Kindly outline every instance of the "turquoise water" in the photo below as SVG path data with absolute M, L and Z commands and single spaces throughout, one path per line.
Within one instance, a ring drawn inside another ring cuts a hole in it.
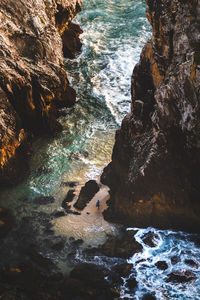
M 33 156 L 31 162 L 31 175 L 25 182 L 4 192 L 2 197 L 9 201 L 11 207 L 16 207 L 20 204 L 16 200 L 27 197 L 30 202 L 36 197 L 43 195 L 54 195 L 59 203 L 67 190 L 62 191 L 60 185 L 63 181 L 74 180 L 80 182 L 89 179 L 95 179 L 100 175 L 103 168 L 110 161 L 115 132 L 124 116 L 130 111 L 130 80 L 133 68 L 139 59 L 140 52 L 145 42 L 151 35 L 151 29 L 145 17 L 145 1 L 96 1 L 88 0 L 83 2 L 83 11 L 74 19 L 80 25 L 84 32 L 81 37 L 83 44 L 82 53 L 74 60 L 65 60 L 68 76 L 72 85 L 77 90 L 77 103 L 73 108 L 65 110 L 66 116 L 60 118 L 64 131 L 55 138 L 42 137 L 35 142 L 33 148 Z
M 43 137 L 34 142 L 33 149 L 33 155 L 31 161 L 31 173 L 28 179 L 17 186 L 1 191 L 2 204 L 10 208 L 17 219 L 16 231 L 8 239 L 1 248 L 1 257 L 7 256 L 8 261 L 12 261 L 11 256 L 15 254 L 11 250 L 8 254 L 7 249 L 17 248 L 13 236 L 18 235 L 18 244 L 30 244 L 29 238 L 33 234 L 40 251 L 43 255 L 50 258 L 65 272 L 67 255 L 69 251 L 67 242 L 62 250 L 58 252 L 52 251 L 49 246 L 56 238 L 60 242 L 61 237 L 51 237 L 47 239 L 44 221 L 49 219 L 50 214 L 60 210 L 61 202 L 69 189 L 61 183 L 69 181 L 76 181 L 82 184 L 89 179 L 97 179 L 101 173 L 104 166 L 111 160 L 111 156 L 115 132 L 124 116 L 130 111 L 130 80 L 133 68 L 139 59 L 140 52 L 145 42 L 151 35 L 151 29 L 145 17 L 145 1 L 139 0 L 96 0 L 83 0 L 83 11 L 76 17 L 76 21 L 84 31 L 82 38 L 83 46 L 82 51 L 75 60 L 66 60 L 65 63 L 71 85 L 77 90 L 77 103 L 73 108 L 62 110 L 65 115 L 59 119 L 64 128 L 62 133 L 55 137 Z M 135 264 L 131 276 L 136 278 L 139 284 L 135 292 L 128 290 L 126 286 L 126 277 L 121 288 L 121 297 L 129 297 L 133 300 L 133 295 L 136 291 L 135 299 L 141 299 L 143 294 L 150 292 L 155 294 L 158 299 L 178 299 L 191 300 L 200 299 L 199 283 L 200 267 L 196 268 L 186 265 L 184 261 L 187 258 L 200 262 L 200 249 L 190 240 L 191 236 L 187 234 L 153 230 L 160 235 L 160 241 L 156 249 L 150 249 L 141 241 L 140 237 L 147 229 L 138 231 L 137 238 L 143 245 L 144 251 L 129 260 Z M 197 279 L 189 284 L 174 284 L 166 283 L 166 278 L 169 273 L 176 270 L 192 270 Z M 34 197 L 52 195 L 55 199 L 55 203 L 37 206 L 33 201 Z M 159 260 L 166 260 L 169 266 L 166 271 L 159 271 L 154 264 Z M 181 258 L 178 264 L 172 266 L 170 256 L 180 256 Z M 95 261 L 100 264 L 105 264 L 105 259 L 98 257 Z M 107 259 L 107 263 L 111 266 L 117 260 Z M 20 230 L 27 228 L 25 233 L 20 236 Z M 141 259 L 145 259 L 145 267 L 143 262 L 135 263 Z M 82 259 L 77 252 L 78 261 Z

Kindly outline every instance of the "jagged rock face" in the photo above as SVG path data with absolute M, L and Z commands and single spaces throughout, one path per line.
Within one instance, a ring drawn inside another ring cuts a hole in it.
M 54 133 L 61 130 L 61 126 L 56 120 L 58 108 L 73 105 L 75 101 L 76 94 L 74 89 L 70 87 L 63 65 L 64 64 L 62 35 L 73 32 L 74 30 L 71 24 L 71 20 L 81 8 L 81 0 L 66 0 L 62 1 L 44 0 L 22 0 L 18 1 L 10 0 L 1 0 L 0 7 L 0 107 L 1 111 L 0 132 L 1 137 L 0 154 L 0 183 L 17 178 L 17 173 L 21 172 L 26 159 L 19 159 L 26 156 L 27 152 L 24 148 L 27 133 L 39 133 L 44 132 Z M 72 43 L 76 40 L 81 31 L 75 33 Z M 78 47 L 72 47 L 74 51 L 80 49 L 80 42 L 77 40 Z M 69 48 L 71 45 L 69 39 L 67 41 Z M 17 167 L 21 164 L 21 168 Z
M 199 149 L 200 145 L 200 121 L 199 117 L 200 107 L 200 44 L 199 40 L 200 5 L 199 1 L 189 1 L 147 0 L 148 7 L 147 16 L 153 28 L 153 37 L 146 44 L 141 54 L 140 61 L 135 67 L 132 77 L 132 109 L 130 115 L 126 116 L 122 123 L 121 129 L 116 133 L 116 141 L 113 151 L 112 162 L 106 167 L 102 176 L 102 181 L 111 187 L 111 195 L 110 206 L 105 215 L 108 219 L 140 227 L 153 226 L 161 228 L 173 228 L 196 231 L 200 229 L 200 177 L 199 173 L 200 163 Z

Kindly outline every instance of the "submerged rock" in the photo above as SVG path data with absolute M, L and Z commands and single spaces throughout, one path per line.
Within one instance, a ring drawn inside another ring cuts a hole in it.
M 62 203 L 62 207 L 65 209 L 67 208 L 69 202 L 71 202 L 75 196 L 75 190 L 69 190 L 67 194 Z
M 156 300 L 156 297 L 154 295 L 150 294 L 145 294 L 142 298 L 142 300 Z
M 169 274 L 168 277 L 167 282 L 182 283 L 190 282 L 196 279 L 196 277 L 191 271 L 185 270 L 183 271 L 176 271 Z
M 154 247 L 158 246 L 158 242 L 160 241 L 159 235 L 153 232 L 154 231 L 150 231 L 146 233 L 142 236 L 141 240 L 142 239 L 144 243 L 150 247 Z
M 40 196 L 42 197 L 38 197 L 33 200 L 34 203 L 40 205 L 45 205 L 50 204 L 55 202 L 55 201 L 54 197 L 50 196 Z
M 190 267 L 198 268 L 199 266 L 199 264 L 195 261 L 191 259 L 185 259 L 185 261 L 184 261 L 186 264 L 192 266 Z
M 174 265 L 178 263 L 179 261 L 180 263 L 180 258 L 177 256 L 173 256 L 172 258 L 171 256 L 171 261 L 172 265 Z
M 94 196 L 99 190 L 99 187 L 95 180 L 89 180 L 81 190 L 77 201 L 74 205 L 75 208 L 81 210 L 85 209 L 84 208 L 87 204 Z
M 63 182 L 62 181 L 61 186 L 64 186 L 72 188 L 78 185 L 78 182 L 74 181 L 69 181 L 67 182 Z

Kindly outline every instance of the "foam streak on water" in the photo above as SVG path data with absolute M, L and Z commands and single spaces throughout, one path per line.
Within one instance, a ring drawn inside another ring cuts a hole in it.
M 163 300 L 167 299 L 188 300 L 196 300 L 200 299 L 200 249 L 196 246 L 194 242 L 198 236 L 184 233 L 182 232 L 175 232 L 168 230 L 164 231 L 152 228 L 140 229 L 135 236 L 136 240 L 143 246 L 143 252 L 136 254 L 127 261 L 134 264 L 134 269 L 131 276 L 135 277 L 139 283 L 136 293 L 136 298 L 137 300 L 141 299 L 143 294 L 150 293 L 156 295 L 157 299 Z M 168 275 L 172 272 L 180 271 L 184 271 L 186 270 L 190 271 L 196 276 L 196 280 L 186 283 L 179 283 L 167 282 Z M 159 236 L 156 247 L 151 248 L 144 243 L 141 237 L 149 231 L 152 231 Z M 159 270 L 155 264 L 159 261 L 165 261 L 169 267 L 165 270 Z M 192 260 L 198 264 L 193 266 L 186 263 L 186 260 Z M 176 258 L 177 263 L 173 264 L 172 258 Z M 124 290 L 121 294 L 125 295 Z

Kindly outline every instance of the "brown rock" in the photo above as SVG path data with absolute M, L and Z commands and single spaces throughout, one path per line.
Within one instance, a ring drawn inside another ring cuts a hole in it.
M 185 271 L 178 271 L 170 273 L 168 276 L 167 282 L 182 283 L 190 282 L 196 279 L 195 275 L 190 271 L 186 270 L 187 271 L 183 270 Z
M 124 234 L 121 238 L 119 237 L 112 237 L 108 238 L 104 245 L 102 246 L 101 250 L 104 255 L 111 257 L 115 257 L 128 258 L 134 255 L 134 254 L 142 251 L 142 247 L 135 239 L 132 231 L 128 231 L 124 233 Z
M 155 233 L 151 231 L 148 232 L 143 235 L 145 236 L 142 236 L 142 239 L 144 243 L 150 247 L 155 247 L 159 244 L 158 243 L 160 240 L 159 236 Z
M 141 54 L 140 60 L 134 69 L 132 77 L 132 112 L 123 119 L 121 129 L 116 132 L 116 139 L 113 151 L 112 161 L 105 169 L 101 179 L 103 183 L 109 185 L 111 195 L 109 208 L 104 215 L 107 220 L 124 224 L 129 226 L 145 228 L 149 226 L 165 229 L 171 228 L 197 232 L 200 230 L 200 178 L 199 174 L 200 162 L 199 149 L 200 137 L 199 100 L 200 78 L 199 66 L 200 62 L 199 47 L 199 4 L 197 0 L 193 1 L 147 0 L 148 7 L 147 16 L 152 26 L 153 36 L 146 44 Z
M 61 36 L 64 31 L 71 26 L 77 32 L 76 25 L 70 25 L 72 19 L 81 8 L 81 1 L 79 0 L 50 1 L 38 0 L 37 4 L 33 1 L 23 0 L 16 4 L 14 0 L 2 0 L 0 4 L 1 31 L 0 36 L 0 133 L 1 138 L 0 147 L 0 184 L 11 183 L 24 177 L 28 171 L 27 159 L 30 155 L 30 146 L 28 142 L 28 137 L 36 134 L 46 132 L 52 134 L 59 132 L 62 128 L 56 119 L 58 108 L 63 107 L 70 106 L 75 103 L 76 94 L 75 90 L 70 87 L 66 72 L 64 68 L 64 59 L 62 50 L 63 46 Z M 74 36 L 71 42 L 75 43 L 76 38 Z
M 199 264 L 195 261 L 191 259 L 185 259 L 185 263 L 195 268 L 198 268 L 199 266 Z
M 164 261 L 159 261 L 155 264 L 157 268 L 161 270 L 165 270 L 168 269 L 168 264 Z
M 113 271 L 119 273 L 122 277 L 126 277 L 129 276 L 133 268 L 133 264 L 128 263 L 125 263 L 118 265 L 114 267 L 113 266 Z
M 130 290 L 131 290 L 137 287 L 138 283 L 135 278 L 131 278 L 127 280 L 127 285 Z

